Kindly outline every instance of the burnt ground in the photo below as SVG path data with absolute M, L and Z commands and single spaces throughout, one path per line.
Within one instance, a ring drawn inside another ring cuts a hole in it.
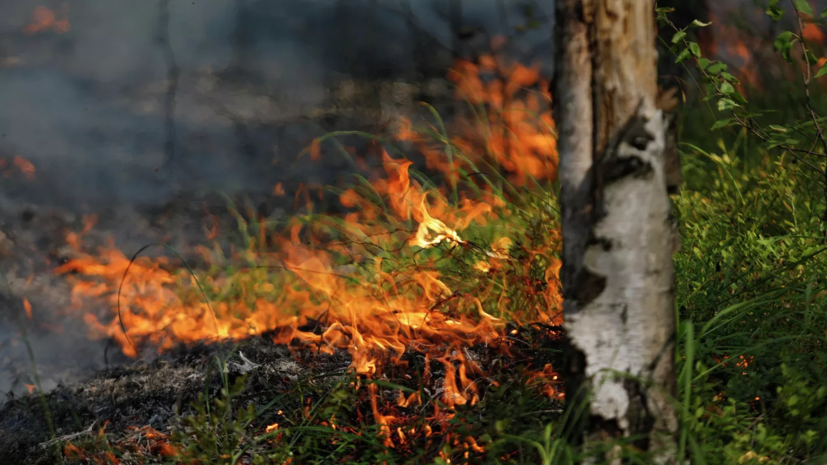
M 181 346 L 150 362 L 140 362 L 101 371 L 87 381 L 69 385 L 61 385 L 44 395 L 57 437 L 71 437 L 95 424 L 99 428 L 108 420 L 107 431 L 116 434 L 127 434 L 127 427 L 149 425 L 160 431 L 169 431 L 181 426 L 181 418 L 194 412 L 191 404 L 197 400 L 198 394 L 206 392 L 214 395 L 221 389 L 221 378 L 217 370 L 209 368 L 218 357 L 229 357 L 232 361 L 227 364 L 230 379 L 241 375 L 244 363 L 233 349 L 237 347 L 247 359 L 262 365 L 251 373 L 246 396 L 265 397 L 273 390 L 283 391 L 300 378 L 313 377 L 323 381 L 319 376 L 331 373 L 344 377 L 349 361 L 348 355 L 316 356 L 311 360 L 297 361 L 284 346 L 277 346 L 262 338 L 253 338 L 238 345 L 234 342 Z M 42 400 L 38 395 L 12 396 L 0 410 L 0 463 L 50 463 L 54 458 L 53 450 L 40 446 L 51 438 Z M 328 374 L 328 381 L 336 379 Z
M 94 438 L 105 425 L 107 435 L 115 441 L 135 435 L 136 427 L 148 426 L 168 436 L 186 430 L 187 417 L 196 414 L 200 394 L 213 398 L 219 397 L 224 381 L 231 385 L 244 375 L 244 389 L 233 397 L 233 406 L 242 409 L 252 405 L 260 412 L 250 427 L 262 431 L 267 424 L 285 421 L 306 406 L 320 402 L 333 390 L 362 381 L 349 370 L 350 358 L 343 350 L 330 355 L 307 349 L 291 351 L 283 345 L 274 345 L 266 335 L 245 340 L 181 346 L 160 355 L 153 361 L 141 361 L 101 371 L 83 382 L 58 386 L 46 394 L 8 395 L 0 410 L 0 463 L 46 464 L 60 462 L 65 452 L 61 449 L 67 442 L 80 443 L 85 439 Z M 482 398 L 495 380 L 514 379 L 525 369 L 540 370 L 546 364 L 559 362 L 559 343 L 544 331 L 527 328 L 514 337 L 510 356 L 492 347 L 480 346 L 464 349 L 466 358 L 479 366 L 486 375 L 476 379 Z M 411 351 L 402 356 L 408 368 L 388 363 L 380 380 L 408 387 L 438 399 L 445 376 L 444 364 L 431 359 L 426 371 L 424 354 Z M 380 385 L 380 395 L 388 405 L 394 404 L 399 391 Z M 360 416 L 370 417 L 370 403 L 362 395 L 362 402 L 354 406 Z M 427 415 L 428 408 L 420 407 L 407 413 L 412 416 Z M 421 375 L 430 370 L 430 381 L 422 384 Z M 226 379 L 221 374 L 219 360 L 225 367 Z M 51 435 L 46 408 L 55 432 Z

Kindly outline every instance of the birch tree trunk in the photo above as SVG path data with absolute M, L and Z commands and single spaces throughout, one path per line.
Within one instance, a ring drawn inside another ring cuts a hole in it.
M 580 423 L 587 444 L 629 437 L 635 447 L 653 454 L 654 463 L 677 463 L 675 440 L 677 421 L 671 400 L 675 395 L 674 359 L 674 272 L 672 256 L 677 237 L 666 185 L 673 182 L 666 169 L 669 164 L 670 118 L 657 108 L 656 31 L 653 0 L 556 0 L 556 66 L 552 92 L 554 116 L 559 133 L 559 142 L 563 243 L 564 323 L 571 350 L 567 395 L 570 402 L 589 401 L 588 416 Z M 606 458 L 620 464 L 620 447 L 616 446 Z

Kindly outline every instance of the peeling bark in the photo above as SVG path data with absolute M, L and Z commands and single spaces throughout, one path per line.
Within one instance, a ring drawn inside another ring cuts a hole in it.
M 570 401 L 585 400 L 579 396 L 588 391 L 589 413 L 583 438 L 586 442 L 635 437 L 637 448 L 651 452 L 657 464 L 677 463 L 675 443 L 677 420 L 670 400 L 674 395 L 674 269 L 672 257 L 676 235 L 668 191 L 676 187 L 673 120 L 657 108 L 656 33 L 652 0 L 558 0 L 556 42 L 558 46 L 554 85 L 554 114 L 559 134 L 561 201 L 563 212 L 563 279 L 565 326 L 572 354 L 568 368 L 570 384 L 567 389 Z M 608 459 L 618 461 L 616 448 Z

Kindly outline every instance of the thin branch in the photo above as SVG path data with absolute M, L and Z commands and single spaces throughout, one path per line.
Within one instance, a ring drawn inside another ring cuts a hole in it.
M 81 436 L 93 433 L 93 429 L 98 420 L 94 420 L 89 427 L 84 430 L 74 433 L 54 438 L 45 442 L 39 444 L 40 448 L 45 448 L 58 443 L 71 440 Z
M 809 112 L 817 133 L 818 139 L 821 143 L 824 153 L 827 154 L 827 144 L 821 127 L 818 122 L 818 118 L 813 107 L 809 87 L 811 79 L 811 66 L 808 54 L 808 50 L 804 41 L 803 24 L 801 14 L 796 5 L 794 0 L 790 0 L 796 15 L 799 35 L 798 39 L 806 65 L 802 75 L 806 102 Z M 824 191 L 825 203 L 827 203 L 827 170 L 824 171 Z M 827 224 L 827 205 L 822 215 L 822 222 Z M 824 237 L 827 241 L 827 230 L 824 230 Z
M 827 187 L 827 170 L 824 170 L 808 162 L 805 157 L 801 157 L 796 153 L 804 153 L 808 156 L 813 155 L 827 159 L 827 145 L 824 145 L 825 149 L 824 155 L 801 149 L 796 148 L 789 145 L 779 144 L 776 147 L 791 154 L 797 161 L 825 176 L 825 190 Z M 769 138 L 763 128 L 752 118 L 741 118 L 734 110 L 730 110 L 731 115 L 739 125 L 758 138 L 763 142 L 767 143 Z M 709 84 L 712 85 L 717 94 L 721 96 L 725 96 L 718 84 L 699 63 L 699 59 L 693 55 L 692 59 Z M 681 30 L 672 22 L 666 19 L 666 23 L 676 32 Z M 819 131 L 819 136 L 824 144 L 824 138 L 815 116 L 814 121 Z M 683 43 L 685 47 L 689 46 L 688 40 L 683 39 Z M 810 105 L 809 92 L 806 88 L 808 102 L 808 106 Z M 825 209 L 825 216 L 827 219 L 827 209 Z M 815 115 L 811 108 L 812 115 Z M 826 189 L 825 194 L 827 197 L 827 191 Z

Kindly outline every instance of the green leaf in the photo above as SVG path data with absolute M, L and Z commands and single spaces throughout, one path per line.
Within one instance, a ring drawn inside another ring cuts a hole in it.
M 708 66 L 707 72 L 710 74 L 715 75 L 727 70 L 727 65 L 723 63 L 719 62 L 715 62 Z
M 827 17 L 827 9 L 826 9 L 819 15 L 819 19 L 825 19 L 823 18 Z
M 774 21 L 778 21 L 783 17 L 784 13 L 784 9 L 779 7 L 780 0 L 769 0 L 767 9 L 766 10 L 766 14 Z
M 694 42 L 689 42 L 688 44 L 691 51 L 694 56 L 699 57 L 701 56 L 701 52 L 700 48 L 698 44 Z
M 741 105 L 747 104 L 747 100 L 737 91 L 730 94 L 729 95 L 730 99 L 731 98 Z
M 825 63 L 818 71 L 815 75 L 814 77 L 817 78 L 827 74 L 827 63 Z
M 791 31 L 784 31 L 775 38 L 774 45 L 775 50 L 779 51 L 785 60 L 790 61 L 790 51 L 792 47 L 795 36 Z
M 818 62 L 818 58 L 813 54 L 811 50 L 807 49 L 806 50 L 806 55 L 802 55 L 802 61 L 812 64 L 814 64 Z
M 723 98 L 718 101 L 717 106 L 717 107 L 719 111 L 725 111 L 739 106 L 737 103 L 732 100 L 728 98 Z
M 705 69 L 709 66 L 710 62 L 710 60 L 702 57 L 703 58 L 699 58 L 698 62 L 699 66 L 703 69 Z
M 683 49 L 677 57 L 675 63 L 680 63 L 684 61 L 690 57 L 691 53 L 689 49 Z
M 712 22 L 704 23 L 696 19 L 691 23 L 692 28 L 693 27 L 706 27 L 712 24 Z
M 726 95 L 730 94 L 734 92 L 734 87 L 728 82 L 724 82 L 720 85 L 719 89 L 722 94 Z
M 774 125 L 770 124 L 772 125 L 768 125 L 769 128 L 775 131 L 784 133 L 788 132 L 788 129 L 780 126 Z
M 729 82 L 739 83 L 739 80 L 736 78 L 731 74 L 727 72 L 721 72 L 721 77 L 725 80 Z
M 686 31 L 681 30 L 674 34 L 671 41 L 674 44 L 676 44 L 682 40 L 683 40 L 686 35 Z
M 715 130 L 731 126 L 734 124 L 736 124 L 733 118 L 729 118 L 727 119 L 717 120 L 710 129 Z
M 812 8 L 807 0 L 793 0 L 794 5 L 797 11 L 810 16 L 814 16 Z

